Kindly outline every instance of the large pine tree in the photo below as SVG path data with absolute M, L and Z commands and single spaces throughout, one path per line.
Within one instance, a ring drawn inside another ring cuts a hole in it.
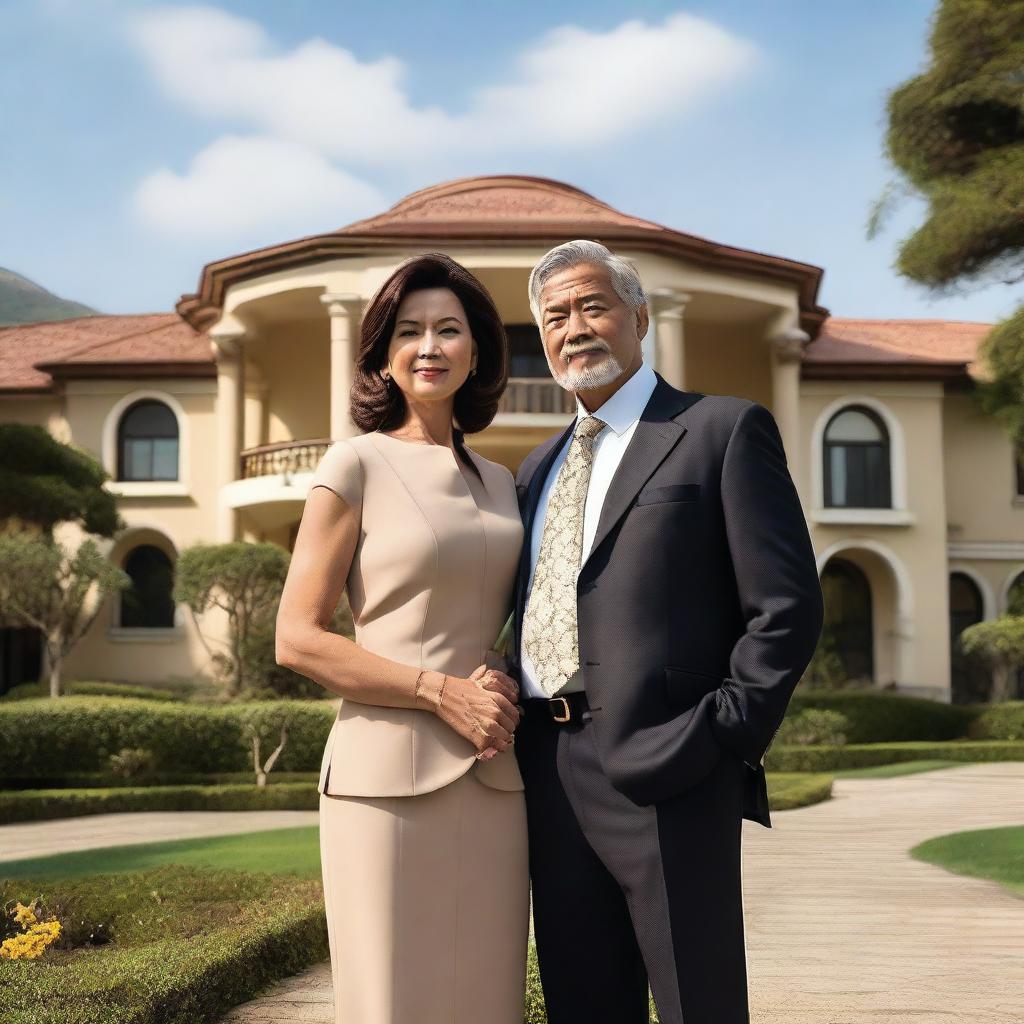
M 888 156 L 903 175 L 905 184 L 927 201 L 927 218 L 900 246 L 896 267 L 901 273 L 942 293 L 957 285 L 985 284 L 997 279 L 1011 285 L 1024 283 L 1024 0 L 940 0 L 931 25 L 929 64 L 925 70 L 896 89 L 888 99 L 889 126 L 886 139 Z M 976 393 L 984 409 L 1004 422 L 1014 439 L 1024 446 L 1024 311 L 1023 307 L 989 333 L 981 354 L 994 378 L 981 383 Z

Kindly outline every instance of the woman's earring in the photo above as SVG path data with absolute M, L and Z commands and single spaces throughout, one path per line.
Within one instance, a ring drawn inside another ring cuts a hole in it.
M 475 366 L 471 368 L 470 372 L 470 376 L 472 376 L 476 374 L 477 370 Z

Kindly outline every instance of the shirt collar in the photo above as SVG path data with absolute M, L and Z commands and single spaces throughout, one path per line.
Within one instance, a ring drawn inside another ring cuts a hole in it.
M 636 372 L 609 398 L 592 414 L 606 423 L 619 436 L 639 419 L 657 384 L 657 378 L 652 368 L 645 361 Z M 577 420 L 584 418 L 590 414 L 577 396 Z

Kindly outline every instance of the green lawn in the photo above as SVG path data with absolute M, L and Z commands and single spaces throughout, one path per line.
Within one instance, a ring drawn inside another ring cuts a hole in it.
M 996 881 L 1024 897 L 1024 825 L 959 832 L 931 838 L 915 846 L 909 851 L 911 856 L 959 874 Z
M 78 878 L 95 874 L 141 870 L 165 864 L 190 865 L 288 875 L 316 879 L 321 877 L 318 830 L 316 826 L 275 829 L 233 835 L 100 848 L 20 860 L 0 862 L 0 877 Z

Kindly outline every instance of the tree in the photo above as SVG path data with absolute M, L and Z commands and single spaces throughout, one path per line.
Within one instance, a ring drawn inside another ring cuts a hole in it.
M 992 686 L 989 697 L 990 703 L 998 703 L 1011 698 L 1015 672 L 1024 664 L 1024 617 L 1013 615 L 1005 615 L 997 619 L 976 623 L 964 629 L 960 636 L 964 653 L 981 657 L 990 665 L 992 672 Z
M 51 536 L 56 523 L 76 522 L 85 532 L 111 538 L 126 525 L 116 509 L 116 496 L 101 486 L 110 476 L 89 453 L 56 439 L 40 426 L 15 423 L 0 423 L 0 524 L 19 529 L 37 529 Z
M 50 697 L 60 697 L 62 663 L 70 651 L 88 631 L 99 612 L 105 597 L 131 586 L 131 578 L 106 558 L 92 539 L 85 539 L 73 554 L 51 538 L 21 530 L 8 529 L 0 534 L 0 620 L 6 627 L 39 629 L 43 637 L 48 659 Z
M 929 42 L 930 60 L 925 70 L 896 89 L 888 98 L 887 154 L 902 176 L 899 188 L 882 197 L 869 220 L 869 236 L 876 232 L 895 194 L 918 194 L 928 203 L 925 222 L 900 244 L 896 270 L 942 294 L 959 285 L 982 284 L 998 278 L 1012 285 L 1024 281 L 1024 0 L 941 0 L 933 18 Z M 979 353 L 990 378 L 978 381 L 974 394 L 981 408 L 1001 421 L 1017 443 L 1024 444 L 1024 308 L 991 330 Z
M 229 628 L 229 654 L 218 652 L 210 656 L 226 684 L 228 697 L 260 685 L 259 677 L 252 671 L 247 653 L 255 648 L 258 634 L 264 629 L 268 617 L 276 613 L 290 558 L 288 551 L 277 544 L 234 541 L 221 544 L 194 544 L 181 551 L 177 563 L 173 599 L 188 606 L 194 617 L 212 608 L 219 608 L 227 615 Z

